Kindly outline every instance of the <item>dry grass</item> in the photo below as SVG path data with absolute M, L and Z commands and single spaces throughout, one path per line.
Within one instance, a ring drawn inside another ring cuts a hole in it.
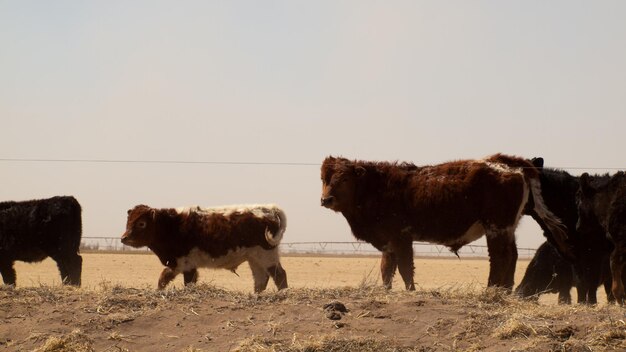
M 48 338 L 42 346 L 34 350 L 34 352 L 91 352 L 95 351 L 92 346 L 92 341 L 79 330 L 75 330 L 68 334 L 60 337 L 52 336 Z
M 388 351 L 421 351 L 452 350 L 477 351 L 502 342 L 511 344 L 510 350 L 594 351 L 626 349 L 626 327 L 624 308 L 610 305 L 586 306 L 543 305 L 518 299 L 502 290 L 478 288 L 470 285 L 439 288 L 414 292 L 387 291 L 364 280 L 358 287 L 314 289 L 302 288 L 256 294 L 221 289 L 207 284 L 158 291 L 151 288 L 128 288 L 104 283 L 96 290 L 45 286 L 20 288 L 0 287 L 0 312 L 15 310 L 16 317 L 31 306 L 48 307 L 51 311 L 68 310 L 67 315 L 72 316 L 72 309 L 78 309 L 89 318 L 67 333 L 52 333 L 39 326 L 25 338 L 0 340 L 0 346 L 22 350 L 21 346 L 35 346 L 34 351 L 95 351 L 95 341 L 105 340 L 114 345 L 116 351 L 135 350 L 139 335 L 117 329 L 125 324 L 147 317 L 158 320 L 161 313 L 180 311 L 187 317 L 198 317 L 209 301 L 228 312 L 243 312 L 237 317 L 228 318 L 222 325 L 224 331 L 244 331 L 255 328 L 263 333 L 243 335 L 232 348 L 244 352 Z M 378 333 L 344 333 L 357 330 L 358 325 L 386 321 L 408 329 L 403 339 L 372 337 Z M 297 317 L 301 307 L 314 307 L 312 311 L 321 317 L 312 322 L 326 329 L 322 332 L 292 331 L 295 327 L 286 325 Z M 337 300 L 351 307 L 346 319 L 334 322 L 324 319 L 322 304 Z M 195 351 L 212 350 L 197 347 L 197 339 L 178 351 Z M 402 315 L 403 311 L 414 311 L 413 315 Z
M 256 336 L 244 340 L 234 351 L 241 352 L 340 352 L 349 351 L 372 352 L 401 352 L 428 351 L 425 349 L 399 346 L 392 341 L 380 341 L 370 338 L 343 338 L 335 336 L 325 335 L 318 337 L 312 337 L 301 339 L 296 336 L 289 342 L 284 342 L 277 340 Z

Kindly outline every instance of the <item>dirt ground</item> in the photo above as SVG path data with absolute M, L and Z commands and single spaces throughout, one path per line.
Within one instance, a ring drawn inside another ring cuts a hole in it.
M 160 292 L 154 289 L 161 267 L 157 259 L 150 254 L 106 254 L 84 253 L 83 288 L 58 286 L 58 273 L 53 262 L 17 265 L 18 288 L 0 287 L 0 351 L 336 351 L 604 351 L 626 349 L 626 320 L 624 308 L 602 303 L 594 307 L 556 305 L 554 295 L 545 295 L 540 303 L 524 302 L 504 293 L 483 288 L 487 277 L 487 261 L 476 259 L 416 259 L 416 281 L 419 285 L 417 292 L 404 292 L 398 280 L 390 293 L 380 288 L 378 258 L 366 258 L 284 256 L 283 264 L 288 273 L 290 289 L 277 292 L 273 286 L 261 295 L 253 294 L 249 270 L 244 264 L 238 271 L 239 277 L 227 271 L 201 270 L 200 285 L 183 289 L 181 277 L 172 288 Z M 516 282 L 520 280 L 528 261 L 519 261 Z
M 283 255 L 281 261 L 288 275 L 288 280 L 291 287 L 306 288 L 329 288 L 358 285 L 363 280 L 380 280 L 380 258 L 376 256 L 367 257 L 363 256 L 309 256 L 299 255 L 295 256 Z M 155 286 L 163 266 L 153 254 L 146 252 L 141 254 L 115 253 L 83 253 L 83 271 L 82 278 L 83 286 L 90 288 L 99 286 L 103 281 L 127 287 Z M 416 258 L 415 263 L 416 270 L 415 282 L 425 288 L 433 288 L 445 285 L 453 285 L 458 283 L 483 285 L 487 282 L 488 261 L 484 259 Z M 61 281 L 54 261 L 47 259 L 43 262 L 34 264 L 16 262 L 17 280 L 17 287 L 47 285 L 55 285 Z M 200 269 L 200 281 L 212 284 L 220 288 L 231 290 L 240 290 L 252 292 L 252 279 L 249 267 L 244 262 L 237 271 L 238 276 L 225 270 Z M 520 281 L 529 261 L 519 260 L 516 283 Z M 394 283 L 398 288 L 404 287 L 398 274 Z M 177 286 L 182 286 L 182 276 L 174 281 Z
M 380 258 L 376 256 L 351 256 L 283 255 L 281 261 L 288 275 L 289 286 L 293 288 L 334 288 L 358 285 L 365 281 L 369 283 L 380 285 Z M 155 287 L 160 273 L 163 267 L 155 255 L 148 252 L 136 253 L 83 253 L 83 288 L 97 289 L 103 282 L 112 285 L 139 288 Z M 445 288 L 470 285 L 481 287 L 486 285 L 488 273 L 488 260 L 484 258 L 464 258 L 434 257 L 432 258 L 415 258 L 415 281 L 418 288 L 426 289 Z M 49 259 L 39 263 L 33 264 L 16 262 L 17 280 L 17 287 L 34 287 L 44 285 L 59 285 L 60 279 L 55 262 Z M 249 267 L 244 263 L 237 271 L 237 275 L 225 270 L 199 269 L 200 281 L 223 289 L 247 292 L 253 292 L 252 276 Z M 516 284 L 520 282 L 529 263 L 529 259 L 520 259 L 517 264 L 515 279 Z M 547 304 L 556 304 L 558 298 L 553 293 L 540 297 L 540 302 Z M 395 290 L 401 290 L 404 286 L 399 275 L 395 275 L 393 286 Z M 182 276 L 174 280 L 172 287 L 183 287 Z M 606 302 L 606 298 L 601 289 L 598 293 L 598 298 L 601 303 Z M 273 287 L 270 281 L 269 288 Z

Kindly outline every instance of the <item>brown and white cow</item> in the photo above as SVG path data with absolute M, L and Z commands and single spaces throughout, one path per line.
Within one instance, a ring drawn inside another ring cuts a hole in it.
M 128 211 L 126 231 L 121 240 L 123 244 L 138 248 L 146 246 L 152 250 L 166 267 L 161 273 L 157 288 L 162 289 L 179 274 L 183 272 L 185 284 L 195 283 L 198 277 L 197 268 L 221 268 L 233 271 L 246 260 L 249 264 L 253 275 L 255 292 L 265 291 L 270 275 L 279 290 L 287 287 L 286 273 L 280 263 L 278 247 L 286 228 L 286 214 L 276 205 L 251 205 L 210 208 L 197 207 L 156 209 L 143 205 L 139 205 Z
M 348 222 L 355 237 L 368 242 L 383 252 L 381 263 L 382 280 L 385 287 L 391 288 L 394 272 L 398 269 L 408 290 L 415 290 L 412 241 L 424 241 L 448 246 L 455 253 L 463 246 L 486 234 L 490 261 L 489 286 L 499 286 L 512 289 L 517 256 L 517 251 L 514 232 L 530 193 L 533 197 L 535 210 L 544 220 L 565 252 L 569 250 L 564 226 L 544 205 L 541 195 L 538 173 L 531 163 L 524 159 L 498 154 L 480 160 L 466 160 L 450 162 L 432 166 L 417 166 L 407 163 L 372 162 L 349 160 L 344 158 L 326 157 L 321 168 L 321 176 L 323 184 L 321 205 L 343 214 Z

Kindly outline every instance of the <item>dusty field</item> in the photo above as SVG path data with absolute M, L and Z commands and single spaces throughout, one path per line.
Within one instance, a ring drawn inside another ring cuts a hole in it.
M 85 253 L 84 286 L 79 289 L 58 286 L 58 274 L 53 262 L 18 265 L 18 288 L 0 287 L 0 351 L 326 351 L 604 351 L 626 349 L 626 320 L 623 307 L 600 304 L 596 307 L 554 305 L 552 296 L 538 304 L 518 300 L 501 292 L 483 289 L 487 274 L 487 260 L 417 259 L 416 281 L 421 285 L 416 292 L 404 292 L 397 281 L 394 291 L 386 292 L 379 287 L 378 258 L 284 257 L 283 264 L 288 273 L 290 289 L 278 293 L 273 288 L 260 295 L 251 294 L 252 282 L 246 265 L 240 268 L 238 277 L 230 272 L 201 270 L 201 285 L 182 289 L 182 278 L 177 279 L 174 287 L 164 291 L 153 290 L 161 267 L 153 255 L 103 254 Z M 527 260 L 518 263 L 517 283 L 525 270 Z M 348 311 L 342 313 L 340 304 L 324 309 L 333 300 L 344 304 Z
M 381 284 L 379 267 L 380 257 L 299 256 L 283 256 L 282 263 L 287 272 L 289 285 L 293 288 L 335 288 L 349 286 L 353 287 L 365 282 L 377 285 Z M 146 252 L 141 254 L 107 253 L 83 253 L 83 287 L 91 289 L 100 287 L 103 282 L 124 287 L 145 288 L 154 288 L 163 267 L 154 255 Z M 475 286 L 480 289 L 486 285 L 488 270 L 488 259 L 426 258 L 415 258 L 415 281 L 418 288 L 427 289 Z M 54 261 L 47 259 L 43 262 L 35 264 L 16 262 L 17 280 L 18 287 L 35 287 L 43 285 L 59 285 L 60 277 Z M 252 292 L 252 279 L 249 267 L 244 263 L 237 271 L 238 276 L 226 270 L 200 269 L 200 281 L 219 288 L 248 292 Z M 520 282 L 530 260 L 519 260 L 517 264 L 515 282 Z M 541 297 L 540 302 L 547 304 L 556 304 L 558 298 L 553 293 Z M 401 290 L 404 286 L 398 273 L 394 279 L 394 290 Z M 183 287 L 182 276 L 173 281 L 173 287 Z M 605 294 L 600 290 L 597 297 L 601 303 L 606 302 Z M 271 280 L 268 288 L 273 289 Z
M 334 288 L 346 286 L 356 286 L 365 281 L 380 284 L 380 257 L 298 256 L 283 256 L 281 260 L 287 273 L 290 287 L 299 288 Z M 160 273 L 163 268 L 157 257 L 150 253 L 140 254 L 109 253 L 105 254 L 93 253 L 83 253 L 83 286 L 87 288 L 99 287 L 104 280 L 112 285 L 138 288 L 147 286 L 155 287 Z M 422 259 L 416 258 L 415 263 L 416 269 L 415 282 L 423 288 L 435 288 L 454 285 L 486 285 L 489 261 L 482 259 L 440 259 L 436 258 Z M 17 287 L 48 285 L 59 285 L 60 277 L 54 261 L 47 259 L 43 263 L 31 264 L 16 262 L 16 269 L 18 278 Z M 226 270 L 200 269 L 200 282 L 209 283 L 219 288 L 252 292 L 252 279 L 249 267 L 244 263 L 237 271 L 238 276 Z M 528 263 L 527 259 L 518 262 L 516 282 L 520 281 Z M 404 287 L 400 276 L 396 274 L 394 286 L 399 289 Z M 182 276 L 173 281 L 177 287 L 182 287 Z

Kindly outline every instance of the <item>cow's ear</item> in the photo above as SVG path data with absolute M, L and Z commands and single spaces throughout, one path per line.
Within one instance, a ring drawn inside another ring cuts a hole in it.
M 360 166 L 356 166 L 355 168 L 355 172 L 358 177 L 359 177 L 363 176 L 366 172 L 365 168 L 364 168 Z
M 584 196 L 588 197 L 593 195 L 593 188 L 590 183 L 591 179 L 590 175 L 589 174 L 585 172 L 580 176 L 579 181 L 580 190 Z
M 544 159 L 541 157 L 535 157 L 531 159 L 531 163 L 537 168 L 543 168 L 544 164 Z
M 610 183 L 611 187 L 616 187 L 623 182 L 624 176 L 624 172 L 622 171 L 617 171 L 610 179 Z
M 133 209 L 129 209 L 127 212 L 127 215 L 131 215 L 130 214 L 132 210 Z

